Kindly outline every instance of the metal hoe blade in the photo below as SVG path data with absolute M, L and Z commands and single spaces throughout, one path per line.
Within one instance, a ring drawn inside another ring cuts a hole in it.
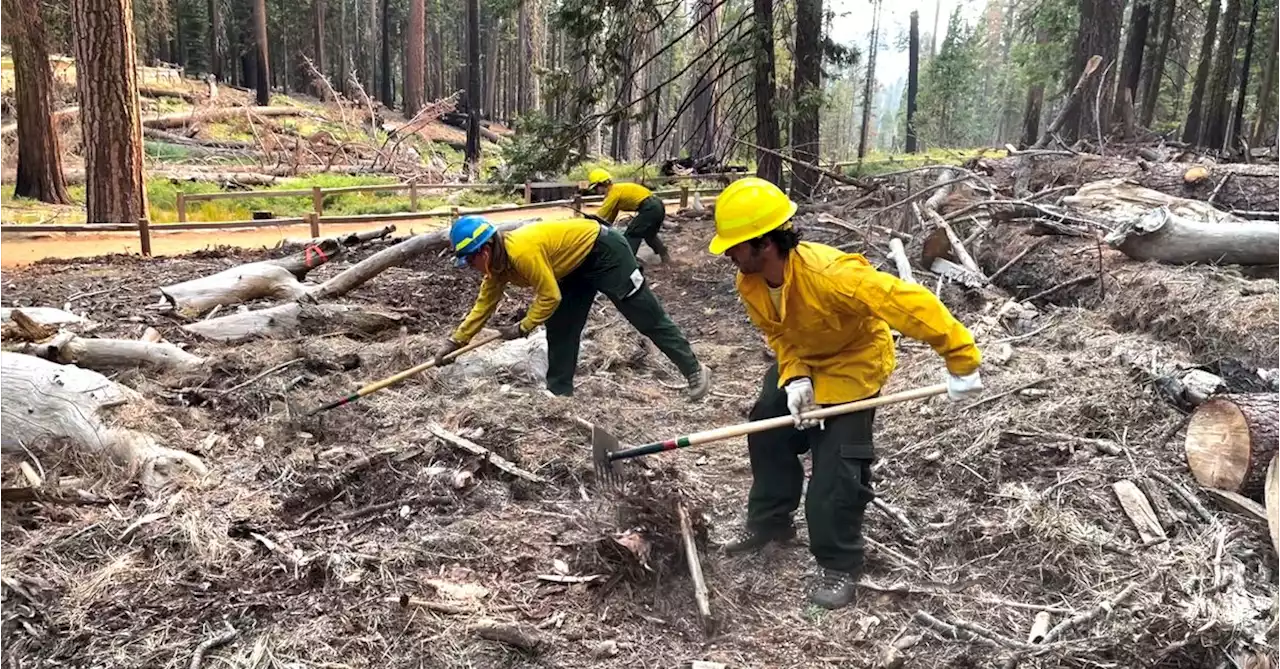
M 597 480 L 606 487 L 615 487 L 620 481 L 620 473 L 611 456 L 619 449 L 620 443 L 617 438 L 597 425 L 592 425 L 591 432 L 593 455 L 593 462 Z

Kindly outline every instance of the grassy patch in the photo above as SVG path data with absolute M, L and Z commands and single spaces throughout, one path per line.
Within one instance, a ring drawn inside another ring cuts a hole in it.
M 843 167 L 845 173 L 851 176 L 869 176 L 930 165 L 958 165 L 969 159 L 981 154 L 985 149 L 961 149 L 933 148 L 921 153 L 911 154 L 890 154 L 876 151 L 868 153 L 861 165 Z

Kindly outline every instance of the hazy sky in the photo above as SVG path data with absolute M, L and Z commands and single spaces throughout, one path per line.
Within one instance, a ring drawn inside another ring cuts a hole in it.
M 910 11 L 919 11 L 921 38 L 932 30 L 935 12 L 940 6 L 940 16 L 938 20 L 939 41 L 945 33 L 949 16 L 957 5 L 961 5 L 963 14 L 971 19 L 976 18 L 983 4 L 972 0 L 886 0 L 882 7 L 881 49 L 877 57 L 877 80 L 886 84 L 906 76 L 908 61 L 907 49 L 897 50 L 898 37 L 907 35 Z M 834 12 L 830 38 L 837 43 L 856 46 L 865 55 L 871 22 L 871 0 L 825 0 L 826 8 Z M 922 43 L 922 49 L 927 47 L 927 43 Z

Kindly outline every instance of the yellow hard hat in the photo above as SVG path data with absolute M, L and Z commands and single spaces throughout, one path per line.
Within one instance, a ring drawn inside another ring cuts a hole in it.
M 607 181 L 611 181 L 611 177 L 609 173 L 600 168 L 596 168 L 589 171 L 588 180 L 591 187 Z
M 709 246 L 709 251 L 718 256 L 735 245 L 763 235 L 787 223 L 797 210 L 797 206 L 775 184 L 757 177 L 747 177 L 734 182 L 724 189 L 716 199 L 715 210 L 715 223 L 716 233 Z

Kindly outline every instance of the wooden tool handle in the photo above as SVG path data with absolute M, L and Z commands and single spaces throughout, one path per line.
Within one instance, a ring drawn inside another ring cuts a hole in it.
M 365 396 L 399 382 L 433 367 L 437 364 L 433 356 L 432 359 L 379 381 L 367 385 L 359 389 L 356 394 L 360 396 Z M 464 346 L 444 356 L 444 360 L 450 361 L 466 353 L 499 339 L 500 335 L 495 333 L 487 337 L 476 339 Z
M 791 415 L 777 417 L 744 423 L 691 434 L 662 442 L 657 442 L 616 452 L 608 456 L 611 461 L 646 455 L 666 450 L 689 447 L 783 427 L 792 427 L 795 422 Z M 808 419 L 822 419 L 886 405 L 925 398 L 946 393 L 948 385 L 944 383 L 837 405 L 802 413 L 800 417 Z

